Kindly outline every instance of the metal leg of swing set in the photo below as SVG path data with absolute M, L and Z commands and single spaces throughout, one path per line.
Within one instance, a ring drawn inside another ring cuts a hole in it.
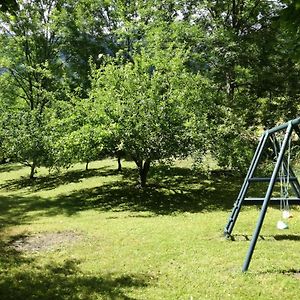
M 264 132 L 260 139 L 258 147 L 257 147 L 251 163 L 247 174 L 238 196 L 231 213 L 227 224 L 224 230 L 224 235 L 228 237 L 231 235 L 234 226 L 238 217 L 243 202 L 246 194 L 249 187 L 249 180 L 253 175 L 256 169 L 269 136 L 268 132 Z
M 261 210 L 259 218 L 251 240 L 249 248 L 241 271 L 245 272 L 248 270 L 250 263 L 256 244 L 262 225 L 266 214 L 268 205 L 271 197 L 276 180 L 279 170 L 283 160 L 284 155 L 292 130 L 292 122 L 289 122 L 285 135 L 283 142 L 281 146 L 280 152 L 278 156 L 271 178 L 264 200 Z

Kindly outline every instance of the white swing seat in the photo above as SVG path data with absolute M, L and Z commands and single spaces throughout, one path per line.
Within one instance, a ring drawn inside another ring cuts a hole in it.
M 277 229 L 284 230 L 284 229 L 288 229 L 288 225 L 282 221 L 281 220 L 277 222 Z
M 283 210 L 282 213 L 282 218 L 285 219 L 293 218 L 293 216 L 290 211 L 286 210 Z

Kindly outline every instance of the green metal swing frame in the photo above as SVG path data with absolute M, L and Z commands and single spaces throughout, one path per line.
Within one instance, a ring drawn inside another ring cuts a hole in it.
M 295 203 L 300 204 L 300 185 L 297 177 L 291 167 L 289 167 L 289 172 L 287 172 L 287 166 L 288 162 L 284 156 L 290 139 L 293 132 L 296 132 L 300 139 L 300 118 L 298 118 L 265 131 L 262 135 L 253 157 L 253 158 L 237 198 L 235 202 L 229 218 L 224 230 L 224 235 L 229 238 L 232 234 L 233 229 L 243 204 L 248 203 L 258 204 L 262 202 L 262 205 L 256 227 L 253 233 L 249 248 L 241 271 L 245 272 L 248 270 L 252 257 L 264 220 L 270 202 L 280 202 L 283 198 L 271 198 L 274 189 L 275 183 L 279 181 L 278 174 L 281 167 L 283 166 L 285 176 L 289 176 L 289 181 L 296 197 L 287 199 L 291 204 Z M 265 178 L 254 177 L 255 171 L 269 142 L 274 142 L 277 152 L 276 162 L 271 177 Z M 267 190 L 263 198 L 245 198 L 250 185 L 255 182 L 269 182 Z M 274 133 L 281 132 L 285 132 L 283 142 L 279 143 Z

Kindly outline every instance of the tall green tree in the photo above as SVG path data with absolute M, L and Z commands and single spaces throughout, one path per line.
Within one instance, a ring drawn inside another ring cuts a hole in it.
M 107 152 L 107 136 L 109 135 L 105 126 L 107 122 L 105 122 L 104 117 L 94 104 L 86 99 L 79 99 L 75 97 L 69 102 L 64 102 L 56 103 L 58 109 L 53 109 L 51 119 L 47 127 L 55 128 L 54 132 L 50 133 L 51 144 L 52 146 L 53 160 L 52 165 L 56 167 L 65 167 L 67 168 L 74 163 L 81 162 L 85 163 L 87 169 L 90 162 L 102 158 Z
M 60 1 L 19 1 L 19 9 L 12 14 L 8 13 L 1 13 L 0 58 L 1 79 L 5 79 L 6 83 L 1 89 L 2 101 L 6 102 L 9 98 L 14 100 L 8 108 L 7 114 L 11 120 L 18 120 L 20 117 L 20 127 L 14 126 L 14 122 L 10 122 L 6 123 L 6 135 L 9 140 L 10 150 L 15 149 L 17 151 L 15 157 L 18 161 L 25 163 L 31 167 L 30 177 L 33 177 L 36 167 L 42 164 L 46 155 L 41 137 L 44 133 L 45 115 L 46 108 L 51 106 L 51 103 L 63 95 L 61 85 L 64 64 L 59 51 L 59 46 L 60 40 L 57 34 L 57 25 L 55 21 L 55 17 L 59 12 L 61 5 Z M 9 91 L 6 86 L 10 87 Z M 28 138 L 29 142 L 25 143 Z
M 155 161 L 175 158 L 188 155 L 193 149 L 193 138 L 195 115 L 192 108 L 202 109 L 204 118 L 208 104 L 205 97 L 201 92 L 207 84 L 202 77 L 188 71 L 184 65 L 187 59 L 186 52 L 171 43 L 161 50 L 159 42 L 155 46 L 153 45 L 131 57 L 131 61 L 120 64 L 119 60 L 109 59 L 105 66 L 95 71 L 91 96 L 99 105 L 109 119 L 109 125 L 112 133 L 116 132 L 120 138 L 119 142 L 123 151 L 135 161 L 139 174 L 140 185 L 145 188 L 148 172 L 151 164 Z
M 288 38 L 274 22 L 275 17 L 279 16 L 284 7 L 284 3 L 280 1 L 273 1 L 228 0 L 224 1 L 200 1 L 193 6 L 194 12 L 192 16 L 193 22 L 207 34 L 193 47 L 199 53 L 195 53 L 195 59 L 198 63 L 201 71 L 215 83 L 217 90 L 217 95 L 210 118 L 215 125 L 215 131 L 211 138 L 212 151 L 221 164 L 230 167 L 241 167 L 247 165 L 247 161 L 243 161 L 242 157 L 248 157 L 243 153 L 249 153 L 253 143 L 252 136 L 257 136 L 257 132 L 261 127 L 272 126 L 284 119 L 293 117 L 296 113 L 295 108 L 299 85 L 296 76 L 298 67 L 289 54 Z
M 101 55 L 114 55 L 118 48 L 117 41 L 114 35 L 114 30 L 118 21 L 116 14 L 116 8 L 113 1 L 97 0 L 69 0 L 63 2 L 59 12 L 56 17 L 56 21 L 58 25 L 57 32 L 60 36 L 61 44 L 60 50 L 66 66 L 66 79 L 71 89 L 76 91 L 78 95 L 79 90 L 81 98 L 87 98 L 88 92 L 90 88 L 90 62 L 99 66 L 101 62 Z

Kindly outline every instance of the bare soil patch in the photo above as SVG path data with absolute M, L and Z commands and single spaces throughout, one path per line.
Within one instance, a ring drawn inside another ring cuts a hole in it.
M 52 233 L 52 232 L 39 233 L 35 235 L 25 236 L 19 236 L 14 239 L 11 243 L 11 247 L 16 250 L 21 252 L 25 251 L 26 252 L 30 252 L 51 251 L 61 249 L 70 245 L 72 245 L 82 239 L 82 234 L 74 231 L 63 231 L 61 232 L 56 232 Z

